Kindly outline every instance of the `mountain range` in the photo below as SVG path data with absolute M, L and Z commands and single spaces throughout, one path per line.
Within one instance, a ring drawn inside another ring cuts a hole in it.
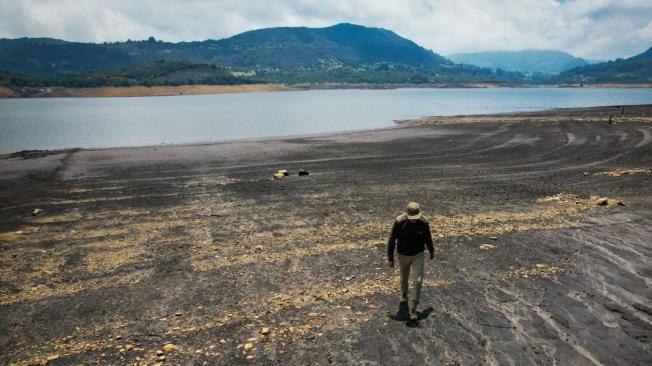
M 482 67 L 527 73 L 558 74 L 564 71 L 577 67 L 597 63 L 600 61 L 589 61 L 582 58 L 578 58 L 566 52 L 551 50 L 524 50 L 522 51 L 505 51 L 462 53 L 453 54 L 448 56 L 450 60 L 456 63 L 470 64 Z
M 413 66 L 433 66 L 452 63 L 443 57 L 421 47 L 413 42 L 385 29 L 364 27 L 350 24 L 340 24 L 327 28 L 283 27 L 248 31 L 226 39 L 174 43 L 158 41 L 152 38 L 146 41 L 133 41 L 99 44 L 70 42 L 46 38 L 0 39 L 0 68 L 46 78 L 51 78 L 65 74 L 85 72 L 91 70 L 147 64 L 159 60 L 187 61 L 192 63 L 213 64 L 239 71 L 295 71 L 318 70 L 348 66 L 355 67 L 383 62 Z
M 0 39 L 0 69 L 6 84 L 10 85 L 15 81 L 32 84 L 40 82 L 52 85 L 76 85 L 81 82 L 85 85 L 94 86 L 180 82 L 176 75 L 183 75 L 185 82 L 198 83 L 210 80 L 219 83 L 225 72 L 237 76 L 239 80 L 228 79 L 231 84 L 253 80 L 294 84 L 299 83 L 532 83 L 556 82 L 556 78 L 550 75 L 561 69 L 581 65 L 584 77 L 567 72 L 565 80 L 578 80 L 583 78 L 596 82 L 608 78 L 604 72 L 593 74 L 586 61 L 561 52 L 549 51 L 527 51 L 523 53 L 494 53 L 493 58 L 502 60 L 500 65 L 468 61 L 469 55 L 454 55 L 452 61 L 389 30 L 343 23 L 323 28 L 291 27 L 269 28 L 249 31 L 224 39 L 174 43 L 160 41 L 151 37 L 147 40 L 106 43 L 84 43 L 45 38 Z M 634 82 L 641 71 L 628 73 L 627 82 Z M 621 65 L 615 60 L 607 71 L 615 71 Z M 152 73 L 157 70 L 168 74 L 164 77 L 157 77 Z M 649 72 L 649 64 L 642 62 L 643 73 Z M 142 77 L 133 74 L 144 69 L 148 74 Z M 183 64 L 161 64 L 160 61 L 179 62 Z M 177 66 L 184 70 L 169 72 Z

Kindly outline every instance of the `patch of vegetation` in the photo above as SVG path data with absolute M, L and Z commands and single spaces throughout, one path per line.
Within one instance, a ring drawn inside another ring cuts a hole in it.
M 0 70 L 0 86 L 13 87 L 34 87 L 43 86 L 44 84 L 43 80 L 39 79 L 39 78 L 9 71 Z
M 93 71 L 85 73 L 69 75 L 49 80 L 45 80 L 12 72 L 0 71 L 0 85 L 12 87 L 35 87 L 52 86 L 75 87 L 93 87 L 116 86 L 124 87 L 133 86 L 161 86 L 194 85 L 200 84 L 207 85 L 231 85 L 261 83 L 265 82 L 252 78 L 246 78 L 232 75 L 232 73 L 220 67 L 214 65 L 194 64 L 178 61 L 158 61 L 147 65 L 122 68 L 115 70 L 110 69 Z
M 249 78 L 237 77 L 223 68 L 214 65 L 196 64 L 180 61 L 158 61 L 147 65 L 121 68 L 117 70 L 100 70 L 76 75 L 72 75 L 53 80 L 52 83 L 60 86 L 73 87 L 126 86 L 159 86 L 194 85 L 198 84 L 211 85 L 229 85 L 263 83 L 261 81 Z
M 356 67 L 345 66 L 317 69 L 308 69 L 292 72 L 286 72 L 270 70 L 264 70 L 257 73 L 258 77 L 274 82 L 293 84 L 316 83 L 383 84 L 420 84 L 443 83 L 518 83 L 526 80 L 534 80 L 532 76 L 528 78 L 521 73 L 493 70 L 467 65 L 454 65 L 450 64 L 431 66 L 413 66 L 401 64 L 382 63 L 367 65 L 360 65 Z

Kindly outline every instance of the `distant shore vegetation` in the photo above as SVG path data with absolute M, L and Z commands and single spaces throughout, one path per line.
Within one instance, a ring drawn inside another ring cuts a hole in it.
M 51 79 L 45 79 L 8 71 L 0 71 L 0 86 L 15 87 L 38 87 L 57 86 L 75 88 L 104 87 L 110 86 L 119 87 L 142 86 L 168 86 L 191 85 L 229 85 L 258 84 L 267 83 L 254 77 L 237 76 L 225 69 L 216 65 L 194 64 L 183 61 L 167 61 L 161 60 L 146 65 L 93 71 L 84 73 L 61 76 Z

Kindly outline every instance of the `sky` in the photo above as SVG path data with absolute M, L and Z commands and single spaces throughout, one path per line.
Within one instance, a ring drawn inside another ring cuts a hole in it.
M 225 38 L 247 30 L 279 26 L 297 26 L 320 27 L 346 22 L 388 29 L 442 55 L 463 52 L 534 49 L 555 49 L 569 52 L 578 57 L 602 60 L 631 56 L 642 52 L 652 46 L 652 0 L 646 0 L 462 0 L 266 0 L 0 0 L 0 37 L 10 38 L 27 37 L 51 37 L 73 41 L 96 42 L 145 39 L 151 36 L 166 41 L 184 41 Z

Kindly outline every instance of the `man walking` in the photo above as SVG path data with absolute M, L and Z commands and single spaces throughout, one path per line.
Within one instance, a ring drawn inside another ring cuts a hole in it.
M 407 205 L 406 212 L 398 216 L 395 220 L 388 242 L 388 247 L 387 254 L 390 268 L 394 268 L 394 251 L 397 251 L 400 270 L 401 286 L 402 295 L 401 298 L 401 303 L 408 303 L 408 283 L 410 272 L 412 272 L 414 294 L 412 305 L 409 310 L 409 315 L 411 320 L 417 320 L 417 314 L 416 309 L 420 299 L 424 270 L 424 248 L 428 247 L 430 260 L 434 259 L 434 249 L 429 225 L 425 217 L 421 214 L 419 205 L 415 202 L 411 202 Z

